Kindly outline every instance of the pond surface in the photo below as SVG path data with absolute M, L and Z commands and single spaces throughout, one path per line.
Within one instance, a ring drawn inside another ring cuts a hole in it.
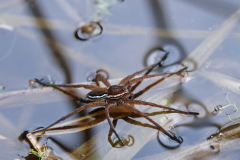
M 52 149 L 59 159 L 160 159 L 198 159 L 222 159 L 239 157 L 239 136 L 240 80 L 239 64 L 240 58 L 240 21 L 240 2 L 236 0 L 214 0 L 210 1 L 186 0 L 178 1 L 170 0 L 151 0 L 147 1 L 131 0 L 120 1 L 114 0 L 71 1 L 43 0 L 1 0 L 0 5 L 0 110 L 0 154 L 3 159 L 21 159 L 21 155 L 29 159 L 38 159 L 38 157 L 29 154 L 29 149 L 33 147 L 23 134 L 31 131 L 39 127 L 45 127 L 79 107 L 83 104 L 60 92 L 51 88 L 29 83 L 35 78 L 58 84 L 85 83 L 90 84 L 97 70 L 105 70 L 109 75 L 110 84 L 116 84 L 124 77 L 142 69 L 160 59 L 165 53 L 161 49 L 166 50 L 169 54 L 162 67 L 154 70 L 149 74 L 178 70 L 183 65 L 188 67 L 188 73 L 184 72 L 184 77 L 176 75 L 160 80 L 156 78 L 149 79 L 140 84 L 134 92 L 139 94 L 139 99 L 184 110 L 199 112 L 199 116 L 188 116 L 152 107 L 135 105 L 136 108 L 145 113 L 166 129 L 181 137 L 184 141 L 180 146 L 161 133 L 148 121 L 119 107 L 113 108 L 110 112 L 115 128 L 127 147 L 119 145 L 115 135 L 111 131 L 106 119 L 103 105 L 77 114 L 62 122 L 52 131 L 47 132 L 38 140 Z M 87 94 L 89 90 L 82 89 L 71 92 L 83 97 Z M 78 40 L 81 36 L 85 40 Z

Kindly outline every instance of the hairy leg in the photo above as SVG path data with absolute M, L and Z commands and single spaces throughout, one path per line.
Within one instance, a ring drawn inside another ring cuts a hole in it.
M 113 125 L 110 119 L 109 113 L 109 109 L 114 107 L 117 105 L 115 104 L 110 104 L 105 107 L 105 111 L 106 117 L 110 126 L 111 129 L 115 134 L 121 143 L 125 146 L 121 139 L 115 130 Z
M 135 76 L 140 74 L 148 70 L 150 70 L 150 71 L 158 65 L 161 65 L 162 61 L 166 59 L 168 53 L 167 53 L 162 60 L 144 69 L 134 73 L 134 74 L 128 76 L 122 80 L 121 81 L 119 84 L 122 85 L 126 85 L 124 84 L 128 83 L 128 81 L 135 77 Z
M 159 67 L 163 66 L 162 65 L 162 61 L 163 63 L 165 59 L 166 60 L 168 56 L 169 52 L 167 52 L 162 58 L 158 64 L 159 64 Z M 137 82 L 134 86 L 129 87 L 131 88 L 130 91 L 133 92 L 141 83 L 141 81 Z M 148 75 L 154 68 L 150 68 L 144 75 Z M 161 49 L 159 49 L 163 51 L 165 50 Z
M 95 101 L 87 98 L 85 98 L 79 97 L 75 94 L 66 90 L 59 87 L 52 87 L 58 90 L 71 97 L 74 99 L 79 100 L 82 102 L 87 103 L 93 102 Z
M 112 146 L 113 147 L 117 146 L 115 145 L 117 144 L 113 143 L 113 140 L 111 138 L 113 132 L 111 128 L 110 128 L 108 136 L 108 140 L 109 142 Z M 117 124 L 118 119 L 116 119 L 112 121 L 112 123 L 114 127 L 115 128 Z M 118 142 L 117 141 L 117 143 L 118 143 Z
M 105 105 L 105 101 L 99 101 L 97 102 L 93 102 L 82 106 L 78 108 L 74 111 L 61 118 L 55 122 L 51 124 L 45 128 L 44 127 L 44 131 L 45 131 L 51 127 L 64 120 L 81 111 L 85 109 L 95 107 L 97 106 L 101 106 Z M 31 133 L 33 133 L 37 132 L 35 131 L 33 132 Z
M 162 109 L 167 109 L 179 112 L 179 113 L 188 114 L 199 115 L 199 114 L 198 112 L 194 112 L 184 111 L 169 107 L 164 106 L 149 102 L 142 101 L 140 100 L 136 100 L 128 99 L 127 102 L 131 104 L 144 105 L 148 105 L 153 107 L 164 108 Z
M 136 114 L 137 114 L 145 118 L 151 122 L 152 123 L 159 128 L 159 130 L 168 136 L 172 139 L 180 143 L 182 143 L 182 141 L 178 139 L 175 135 L 173 135 L 160 126 L 160 125 L 150 118 L 145 114 L 138 110 L 126 104 L 122 104 L 122 108 L 123 107 L 128 110 L 135 113 Z
M 37 79 L 34 80 L 34 81 L 44 86 L 54 87 L 58 87 L 71 88 L 81 88 L 81 87 L 86 89 L 93 90 L 97 88 L 98 88 L 100 87 L 92 85 L 80 84 L 72 84 L 74 85 L 62 84 L 63 85 L 59 84 L 48 84 L 44 83 Z
M 95 101 L 87 98 L 85 98 L 79 97 L 75 94 L 66 90 L 65 90 L 59 87 L 63 87 L 60 85 L 61 86 L 57 85 L 51 85 L 51 87 L 52 87 L 64 93 L 64 94 L 68 95 L 74 99 L 79 100 L 82 102 L 87 103 L 93 102 Z M 43 84 L 40 80 L 40 82 L 36 82 L 42 85 L 49 85 L 44 83 Z
M 107 81 L 108 80 L 101 75 L 102 74 L 97 74 L 96 77 L 96 83 L 98 87 L 99 85 L 98 79 L 99 79 L 103 82 L 106 87 L 110 87 L 112 85 Z
M 165 77 L 170 76 L 174 74 L 178 74 L 182 72 L 188 68 L 186 67 L 184 67 L 184 68 L 176 72 L 169 72 L 157 74 L 149 75 L 145 75 L 141 77 L 129 80 L 128 84 L 127 82 L 125 86 L 127 87 L 132 85 L 132 84 L 143 81 L 145 79 L 156 77 L 160 76 L 164 78 Z

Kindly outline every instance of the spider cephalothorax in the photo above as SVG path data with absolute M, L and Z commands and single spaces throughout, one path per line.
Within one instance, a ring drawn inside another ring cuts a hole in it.
M 118 99 L 122 97 L 127 94 L 128 94 L 128 91 L 125 86 L 117 85 L 113 85 L 109 87 L 108 90 L 108 94 L 107 98 L 112 99 Z
M 105 106 L 105 114 L 111 129 L 116 135 L 122 144 L 124 144 L 115 130 L 113 125 L 110 119 L 109 113 L 109 109 L 115 107 L 119 105 L 127 110 L 128 110 L 145 118 L 158 127 L 158 129 L 167 135 L 172 139 L 182 144 L 182 140 L 177 137 L 173 134 L 163 128 L 157 123 L 150 118 L 145 114 L 130 105 L 132 104 L 143 105 L 147 105 L 160 108 L 167 109 L 179 112 L 179 113 L 188 114 L 198 115 L 199 113 L 195 112 L 183 111 L 169 107 L 164 106 L 149 102 L 138 100 L 133 99 L 134 96 L 133 91 L 131 88 L 133 84 L 137 83 L 149 78 L 158 76 L 163 78 L 175 74 L 180 73 L 186 69 L 186 67 L 176 72 L 170 73 L 165 73 L 149 75 L 145 75 L 141 77 L 135 78 L 134 77 L 148 70 L 151 70 L 162 62 L 159 62 L 133 74 L 128 76 L 122 80 L 120 82 L 118 85 L 112 85 L 100 74 L 96 74 L 96 82 L 97 86 L 93 85 L 86 85 L 82 84 L 76 85 L 55 85 L 47 84 L 43 83 L 37 79 L 34 80 L 41 85 L 50 86 L 56 88 L 61 87 L 78 88 L 83 87 L 83 88 L 92 90 L 86 96 L 86 98 L 79 98 L 75 95 L 72 96 L 81 100 L 92 102 L 82 106 L 58 120 L 44 129 L 44 131 L 58 123 L 79 112 L 85 109 L 94 107 L 99 106 Z M 106 87 L 107 88 L 99 87 L 98 81 L 101 80 Z M 73 94 L 68 94 L 71 95 Z

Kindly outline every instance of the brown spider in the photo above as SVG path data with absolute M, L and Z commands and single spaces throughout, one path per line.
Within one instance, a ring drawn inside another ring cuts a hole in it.
M 162 65 L 159 62 L 144 69 L 133 74 L 128 76 L 122 80 L 120 82 L 118 85 L 112 85 L 100 74 L 96 74 L 96 82 L 97 86 L 81 84 L 77 85 L 58 85 L 46 84 L 35 78 L 35 82 L 45 86 L 50 86 L 56 88 L 60 87 L 77 88 L 83 87 L 83 88 L 91 90 L 86 96 L 86 98 L 80 98 L 80 100 L 87 101 L 91 101 L 91 103 L 86 104 L 78 108 L 74 111 L 70 113 L 43 129 L 44 132 L 49 128 L 60 122 L 81 111 L 85 109 L 94 107 L 99 106 L 105 106 L 105 114 L 111 129 L 116 135 L 120 142 L 124 145 L 124 144 L 115 130 L 109 116 L 109 109 L 117 106 L 121 106 L 126 109 L 145 118 L 158 127 L 159 130 L 164 133 L 172 139 L 182 144 L 182 140 L 163 128 L 157 123 L 150 118 L 145 114 L 138 110 L 130 106 L 129 104 L 146 105 L 176 111 L 180 113 L 187 114 L 199 115 L 199 113 L 195 112 L 183 111 L 176 109 L 160 105 L 154 103 L 137 100 L 133 100 L 134 95 L 131 91 L 131 85 L 140 82 L 146 79 L 159 76 L 162 77 L 166 77 L 175 74 L 180 73 L 188 68 L 186 67 L 182 69 L 177 72 L 156 74 L 150 75 L 145 75 L 141 77 L 135 78 L 134 77 L 148 70 L 151 70 L 158 65 Z M 106 87 L 106 88 L 99 87 L 99 80 L 101 80 Z M 32 133 L 39 131 L 34 130 Z M 74 97 L 79 99 L 76 95 Z

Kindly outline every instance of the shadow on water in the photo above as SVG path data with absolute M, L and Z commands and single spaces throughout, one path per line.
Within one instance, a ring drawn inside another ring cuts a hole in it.
M 59 67 L 59 69 L 61 69 L 63 73 L 65 78 L 66 78 L 65 83 L 70 83 L 72 82 L 71 77 L 71 75 L 69 67 L 65 59 L 66 58 L 62 56 L 61 52 L 62 52 L 58 46 L 51 42 L 57 42 L 56 36 L 48 29 L 44 29 L 40 26 L 46 26 L 46 28 L 50 28 L 49 24 L 48 24 L 44 18 L 46 18 L 43 16 L 43 12 L 39 7 L 38 1 L 33 1 L 29 2 L 28 0 L 25 2 L 29 4 L 29 7 L 28 7 L 35 18 L 35 21 L 40 27 L 38 27 L 42 29 L 40 30 L 43 36 L 43 40 L 45 43 L 45 44 L 51 52 L 53 54 L 51 54 L 53 62 L 56 62 L 56 66 L 57 64 Z M 39 18 L 41 18 L 41 22 L 40 20 Z
M 186 56 L 187 55 L 185 50 L 181 43 L 177 40 L 172 38 L 161 38 L 159 35 L 156 39 L 156 43 L 149 52 L 145 55 L 144 62 L 145 66 L 147 60 L 151 55 L 153 53 L 161 48 L 165 50 L 171 54 L 171 50 L 173 49 L 177 50 L 177 54 L 180 54 L 175 56 L 179 57 L 175 60 L 170 65 L 180 64 L 182 61 Z M 156 29 L 157 28 L 161 28 L 166 29 L 171 28 L 167 23 L 166 18 L 165 20 L 164 10 L 162 7 L 164 2 L 163 1 L 151 0 L 147 2 L 149 3 L 149 4 L 152 9 L 152 16 L 154 19 Z M 172 34 L 171 31 L 167 30 L 165 30 L 165 31 L 167 35 L 171 35 Z M 174 56 L 171 58 L 175 58 Z
M 39 25 L 41 29 L 40 30 L 43 36 L 43 40 L 50 51 L 52 57 L 52 61 L 56 63 L 56 65 L 58 65 L 60 70 L 62 70 L 62 72 L 65 78 L 66 78 L 65 83 L 70 84 L 72 83 L 72 78 L 71 71 L 69 65 L 66 60 L 66 57 L 63 57 L 62 51 L 54 42 L 56 42 L 58 41 L 56 37 L 53 32 L 48 29 L 44 29 L 40 26 L 46 26 L 45 28 L 50 28 L 49 24 L 48 24 L 44 18 L 43 9 L 43 8 L 38 7 L 40 6 L 38 1 L 31 1 L 25 0 L 29 7 L 28 7 L 33 15 L 34 15 L 36 23 Z M 90 128 L 89 130 L 85 130 L 83 139 L 87 141 L 89 139 L 92 137 L 92 132 Z M 78 103 L 74 100 L 71 101 L 72 105 L 75 109 L 82 105 L 82 103 Z M 86 111 L 82 111 L 81 113 L 81 117 L 83 115 L 86 115 Z M 40 18 L 41 18 L 41 20 L 37 19 Z M 78 115 L 80 116 L 80 112 Z M 49 124 L 51 123 L 50 121 Z
M 220 124 L 215 123 L 211 122 L 211 120 L 215 115 L 211 112 L 208 111 L 207 106 L 203 105 L 205 104 L 195 98 L 191 95 L 183 88 L 182 88 L 178 90 L 175 95 L 172 103 L 180 103 L 184 105 L 182 106 L 186 106 L 187 109 L 190 110 L 194 107 L 195 108 L 199 111 L 200 111 L 200 115 L 197 117 L 195 117 L 194 122 L 178 124 L 173 127 L 187 126 L 193 128 L 199 129 L 202 128 L 215 126 L 216 128 L 220 127 Z

